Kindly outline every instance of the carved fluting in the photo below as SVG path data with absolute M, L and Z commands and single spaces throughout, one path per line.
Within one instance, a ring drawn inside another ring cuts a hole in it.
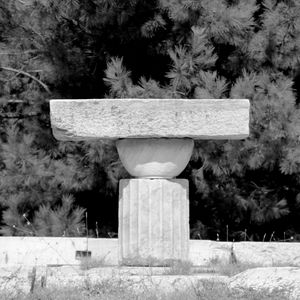
M 119 220 L 119 244 L 120 258 L 121 262 L 138 265 L 147 264 L 153 260 L 157 262 L 162 262 L 171 259 L 187 260 L 189 251 L 188 247 L 189 243 L 189 213 L 188 190 L 188 181 L 184 179 L 125 179 L 120 181 Z

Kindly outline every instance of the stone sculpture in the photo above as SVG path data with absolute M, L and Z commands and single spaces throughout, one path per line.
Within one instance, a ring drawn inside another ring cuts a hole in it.
M 111 139 L 116 140 L 116 146 L 123 165 L 134 178 L 121 180 L 119 188 L 119 231 L 118 229 L 120 263 L 129 263 L 135 265 L 146 265 L 150 259 L 155 260 L 160 264 L 174 259 L 188 260 L 189 246 L 189 216 L 188 181 L 184 179 L 175 179 L 186 167 L 192 154 L 194 139 L 245 139 L 249 133 L 249 101 L 245 99 L 83 99 L 81 100 L 50 100 L 50 107 L 53 134 L 57 139 L 67 141 L 78 140 Z

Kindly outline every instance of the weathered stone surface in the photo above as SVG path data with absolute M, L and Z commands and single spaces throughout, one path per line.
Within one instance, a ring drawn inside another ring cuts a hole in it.
M 242 139 L 247 137 L 249 133 L 249 101 L 244 99 L 87 99 L 83 100 L 50 100 L 50 111 L 52 127 L 54 136 L 60 140 L 82 140 L 97 139 L 140 138 L 152 138 L 169 137 L 179 138 L 188 137 L 196 139 Z
M 249 263 L 251 262 L 263 266 L 300 266 L 300 244 L 298 243 L 269 242 L 240 242 L 234 244 L 234 252 L 240 263 Z
M 189 214 L 188 191 L 188 181 L 183 179 L 170 180 L 162 179 L 125 179 L 120 181 L 119 199 L 119 241 L 120 261 L 126 264 L 137 265 L 145 265 L 156 262 L 159 264 L 169 259 L 175 259 L 188 260 L 189 250 Z
M 260 291 L 267 290 L 268 292 L 279 291 L 283 293 L 291 300 L 293 299 L 298 300 L 300 299 L 300 268 L 286 267 L 267 267 L 265 268 L 260 268 L 250 269 L 236 275 L 230 279 L 229 283 L 229 287 L 232 289 L 244 290 L 247 289 L 252 289 L 256 291 Z
M 300 267 L 300 243 L 266 242 L 236 242 L 232 245 L 232 242 L 219 242 L 207 240 L 190 240 L 190 250 L 189 259 L 192 261 L 194 265 L 207 265 L 214 260 L 226 263 L 230 261 L 231 257 L 231 250 L 233 245 L 233 252 L 236 258 L 239 263 L 248 265 L 267 266 L 296 266 Z
M 116 142 L 118 153 L 123 165 L 129 173 L 133 176 L 141 178 L 172 178 L 180 174 L 184 169 L 188 163 L 192 154 L 194 143 L 192 139 L 168 139 L 163 138 L 159 139 L 121 139 Z

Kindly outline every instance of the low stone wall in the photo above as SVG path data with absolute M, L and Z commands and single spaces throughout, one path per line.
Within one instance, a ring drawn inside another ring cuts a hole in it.
M 76 265 L 80 264 L 80 260 L 76 256 L 76 251 L 90 251 L 92 258 L 101 260 L 105 258 L 105 265 L 118 265 L 118 239 L 112 239 L 77 238 L 59 237 L 0 237 L 0 266 L 21 265 L 25 266 L 40 265 Z M 213 261 L 219 261 L 226 262 L 230 260 L 233 254 L 238 261 L 243 263 L 256 264 L 264 266 L 280 265 L 291 266 L 300 266 L 300 243 L 251 242 L 237 242 L 233 244 L 229 242 L 220 242 L 205 240 L 190 240 L 189 260 L 196 266 L 204 266 L 209 264 Z
M 234 257 L 238 262 L 248 264 L 254 264 L 262 266 L 300 266 L 300 243 L 278 242 L 220 242 L 204 240 L 190 240 L 190 250 L 189 257 L 194 265 L 206 265 L 213 261 L 228 262 Z
M 109 265 L 117 265 L 118 261 L 118 244 L 117 239 L 99 239 L 89 238 L 88 240 L 85 238 L 51 237 L 0 237 L 0 265 L 62 265 L 76 265 L 80 264 L 80 260 L 76 258 L 76 251 L 85 251 L 87 250 L 91 252 L 91 257 L 97 259 L 97 258 L 102 259 L 105 257 L 105 262 Z

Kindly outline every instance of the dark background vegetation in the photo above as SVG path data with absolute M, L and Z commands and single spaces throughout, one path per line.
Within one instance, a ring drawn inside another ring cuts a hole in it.
M 129 176 L 120 163 L 114 144 L 108 141 L 80 142 L 60 142 L 53 139 L 49 117 L 49 98 L 198 98 L 248 98 L 251 103 L 250 137 L 242 141 L 197 141 L 191 162 L 181 176 L 190 180 L 190 221 L 192 238 L 216 239 L 218 233 L 221 240 L 226 240 L 228 231 L 230 240 L 267 240 L 300 239 L 300 112 L 298 107 L 300 81 L 300 4 L 298 0 L 126 0 L 7 0 L 0 3 L 0 214 L 1 235 L 81 236 L 85 234 L 85 217 L 87 212 L 90 236 L 115 237 L 117 232 L 118 180 Z

